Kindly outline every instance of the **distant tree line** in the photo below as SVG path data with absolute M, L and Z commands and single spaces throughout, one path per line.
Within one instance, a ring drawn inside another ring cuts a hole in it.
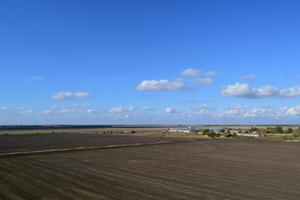
M 277 126 L 275 127 L 267 127 L 267 128 L 266 132 L 269 133 L 284 133 L 284 131 L 282 127 L 281 126 Z M 289 134 L 293 133 L 293 129 L 289 127 L 286 132 L 286 133 L 290 133 Z M 300 132 L 300 127 L 298 129 Z

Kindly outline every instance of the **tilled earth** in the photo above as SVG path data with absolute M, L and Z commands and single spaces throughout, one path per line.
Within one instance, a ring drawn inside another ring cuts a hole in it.
M 0 154 L 2 153 L 30 151 L 35 151 L 39 150 L 52 149 L 68 148 L 81 147 L 99 146 L 116 145 L 128 144 L 141 143 L 148 143 L 160 141 L 180 141 L 180 139 L 174 138 L 153 137 L 147 136 L 121 135 L 104 135 L 90 134 L 69 133 L 65 134 L 56 134 L 24 135 L 0 135 Z
M 116 199 L 135 199 L 139 200 L 148 199 L 231 199 L 261 199 L 265 200 L 274 199 L 300 199 L 300 145 L 296 143 L 228 140 L 202 140 L 191 142 L 146 146 L 75 152 L 14 157 L 0 159 L 0 199 Z

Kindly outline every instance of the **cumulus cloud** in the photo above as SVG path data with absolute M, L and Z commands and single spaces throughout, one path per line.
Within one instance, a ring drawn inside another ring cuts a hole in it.
M 284 97 L 293 97 L 300 96 L 300 86 L 296 86 L 292 87 L 285 89 L 281 89 L 280 91 L 280 95 Z
M 87 98 L 91 95 L 87 92 L 75 92 L 77 93 L 69 92 L 61 92 L 54 94 L 52 97 L 53 99 L 58 100 L 76 99 L 77 97 L 77 99 L 80 98 Z
M 182 77 L 181 78 L 174 81 L 170 81 L 166 79 L 160 80 L 144 80 L 137 86 L 137 90 L 143 91 L 150 90 L 170 90 L 177 91 L 189 89 L 193 89 L 193 86 L 195 86 L 195 83 L 204 84 L 212 84 L 213 82 L 213 78 L 216 74 L 216 72 L 214 71 L 202 72 L 200 70 L 193 68 L 187 68 L 181 72 Z
M 184 88 L 184 83 L 181 81 L 177 81 L 171 82 L 167 80 L 163 79 L 165 80 L 143 80 L 137 87 L 138 90 L 146 91 L 147 90 L 183 90 Z
M 180 111 L 175 108 L 167 107 L 166 109 L 165 107 L 165 112 L 168 113 L 174 114 L 175 113 L 179 113 Z
M 237 106 L 230 107 L 226 109 L 222 112 L 220 113 L 219 117 L 243 118 L 275 118 L 280 119 L 278 118 L 293 117 L 299 117 L 300 115 L 300 105 L 281 107 L 277 108 L 273 108 L 269 106 L 264 106 L 254 107 L 237 105 Z
M 201 72 L 202 71 L 192 68 L 188 68 L 182 71 L 182 73 L 183 76 L 193 77 L 197 77 L 200 76 Z
M 261 106 L 236 105 L 221 109 L 215 107 L 211 107 L 205 104 L 203 104 L 196 107 L 189 111 L 189 115 L 193 118 L 199 117 L 203 117 L 213 119 L 242 119 L 240 118 L 247 119 L 257 119 L 266 118 L 270 119 L 299 118 L 300 116 L 300 104 L 296 105 L 280 107 L 275 107 L 263 105 Z
M 110 113 L 126 113 L 131 112 L 135 109 L 134 108 L 133 106 L 126 107 L 120 106 L 116 106 L 118 107 L 114 107 L 109 110 Z
M 295 97 L 300 96 L 300 86 L 296 86 L 288 88 L 282 89 L 277 88 L 272 86 L 265 86 L 257 88 L 250 86 L 249 84 L 236 82 L 238 83 L 231 85 L 226 86 L 222 89 L 221 93 L 225 96 L 229 96 L 247 98 L 254 98 L 275 97 L 282 97 L 280 98 Z
M 285 117 L 295 117 L 300 116 L 300 105 L 296 105 L 294 106 L 288 106 L 280 108 L 276 111 L 274 116 L 278 117 L 276 118 Z
M 203 72 L 197 69 L 192 68 L 188 68 L 182 71 L 182 75 L 188 77 L 195 82 L 201 84 L 212 84 L 213 82 L 213 78 L 217 73 L 214 71 Z
M 193 119 L 197 119 L 198 117 L 215 120 L 224 119 L 279 119 L 300 118 L 300 105 L 280 107 L 275 108 L 271 106 L 264 106 L 266 105 L 259 106 L 237 105 L 232 106 L 225 108 L 221 108 L 213 107 L 203 104 L 198 106 L 194 107 L 190 110 L 186 111 L 181 111 L 180 113 L 182 118 L 188 117 Z M 171 108 L 167 111 L 170 113 L 172 112 Z M 173 113 L 177 113 L 174 110 Z
M 256 79 L 256 75 L 254 74 L 246 74 L 240 77 L 242 78 L 239 79 L 244 80 L 252 80 Z
M 197 78 L 196 81 L 197 83 L 204 84 L 212 84 L 213 83 L 213 79 L 208 77 L 203 77 L 205 78 Z
M 237 82 L 237 83 L 233 85 L 229 85 L 224 88 L 223 89 L 221 93 L 223 94 L 221 95 L 228 96 L 244 97 L 249 98 L 255 98 L 256 96 L 255 91 L 247 84 Z

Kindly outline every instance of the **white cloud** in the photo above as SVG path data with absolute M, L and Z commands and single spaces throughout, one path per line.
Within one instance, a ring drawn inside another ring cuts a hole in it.
M 87 92 L 77 92 L 79 93 L 75 93 L 74 96 L 77 98 L 86 98 L 90 96 L 91 95 Z
M 254 98 L 275 97 L 283 97 L 281 98 L 290 97 L 295 97 L 300 96 L 300 86 L 296 86 L 284 89 L 279 89 L 275 87 L 271 86 L 265 86 L 258 88 L 252 87 L 249 85 L 245 83 L 241 83 L 237 82 L 236 84 L 230 85 L 227 86 L 222 89 L 221 93 L 225 96 L 230 96 L 248 98 Z
M 300 86 L 293 86 L 295 87 L 291 87 L 286 89 L 281 89 L 280 91 L 280 95 L 284 97 L 295 97 L 300 96 Z
M 201 72 L 200 70 L 192 68 L 188 68 L 184 70 L 180 73 L 185 77 L 181 77 L 181 78 L 174 81 L 170 81 L 166 79 L 160 80 L 143 80 L 139 85 L 138 83 L 137 89 L 142 91 L 151 90 L 170 90 L 177 91 L 189 89 L 193 89 L 193 85 L 195 85 L 195 83 L 206 84 L 211 84 L 213 83 L 213 79 L 212 77 L 216 75 L 216 71 Z M 186 84 L 191 84 L 189 85 Z
M 198 77 L 201 73 L 201 71 L 193 68 L 188 68 L 182 71 L 182 75 L 192 77 Z
M 191 112 L 193 117 L 204 117 L 212 119 L 220 119 L 233 118 L 237 119 L 244 118 L 274 118 L 276 113 L 277 111 L 278 113 L 278 109 L 272 109 L 272 107 L 258 106 L 260 107 L 252 107 L 245 105 L 237 105 L 233 106 L 223 109 L 219 109 L 215 107 L 211 107 L 205 104 L 204 104 L 194 108 Z
M 141 82 L 137 87 L 138 90 L 146 91 L 147 90 L 183 90 L 184 88 L 184 84 L 182 81 L 178 81 L 170 82 L 167 80 L 145 80 Z
M 79 92 L 75 93 L 71 92 L 60 92 L 55 94 L 51 97 L 54 99 L 57 100 L 65 100 L 69 99 L 82 98 L 87 98 L 91 95 L 87 92 Z
M 134 109 L 135 108 L 131 106 L 127 107 L 117 106 L 118 107 L 114 107 L 109 110 L 110 113 L 125 113 L 132 112 Z
M 256 96 L 255 91 L 247 84 L 237 82 L 237 83 L 233 85 L 229 85 L 222 89 L 222 95 L 227 96 L 245 97 L 248 98 L 255 98 Z
M 278 119 L 288 117 L 299 117 L 300 115 L 300 105 L 290 106 L 286 107 L 274 108 L 267 106 L 254 107 L 244 106 L 236 105 L 238 106 L 231 107 L 220 113 L 219 117 L 224 117 L 245 118 L 276 118 Z
M 167 107 L 166 109 L 165 107 L 165 112 L 168 113 L 174 114 L 175 113 L 179 113 L 180 111 L 175 108 Z
M 213 83 L 213 79 L 208 77 L 203 77 L 205 78 L 200 78 L 196 79 L 196 82 L 202 84 L 212 84 Z
M 279 118 L 282 117 L 293 117 L 300 116 L 300 105 L 297 105 L 293 106 L 279 108 L 275 113 L 275 116 Z
M 179 112 L 183 114 L 187 113 L 189 117 L 194 118 L 198 117 L 217 120 L 220 119 L 259 119 L 263 118 L 268 119 L 279 119 L 300 118 L 300 103 L 299 105 L 280 107 L 275 108 L 271 106 L 264 106 L 266 105 L 258 106 L 254 106 L 254 107 L 246 105 L 236 105 L 222 109 L 214 108 L 216 107 L 211 107 L 205 104 L 196 107 L 189 111 L 185 112 Z
M 239 79 L 244 80 L 252 80 L 256 79 L 256 75 L 254 74 L 246 74 L 240 77 L 242 78 Z
M 213 82 L 213 77 L 216 76 L 217 73 L 214 71 L 202 72 L 199 70 L 192 68 L 188 68 L 183 71 L 182 70 L 182 75 L 188 77 L 193 78 L 189 80 L 193 80 L 195 83 L 204 84 L 212 84 Z
M 95 109 L 88 109 L 86 112 L 89 114 L 93 114 L 97 112 Z

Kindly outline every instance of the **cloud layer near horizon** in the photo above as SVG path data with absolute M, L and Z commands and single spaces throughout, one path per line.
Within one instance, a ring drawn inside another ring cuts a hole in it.
M 238 83 L 236 83 L 232 85 L 229 85 L 225 86 L 220 93 L 224 96 L 228 96 L 246 98 L 252 99 L 259 98 L 273 97 L 278 98 L 287 98 L 296 97 L 300 96 L 300 86 L 295 86 L 287 88 L 282 88 L 282 89 L 272 86 L 266 86 L 258 87 L 258 88 L 250 86 L 249 84 L 236 82 Z

